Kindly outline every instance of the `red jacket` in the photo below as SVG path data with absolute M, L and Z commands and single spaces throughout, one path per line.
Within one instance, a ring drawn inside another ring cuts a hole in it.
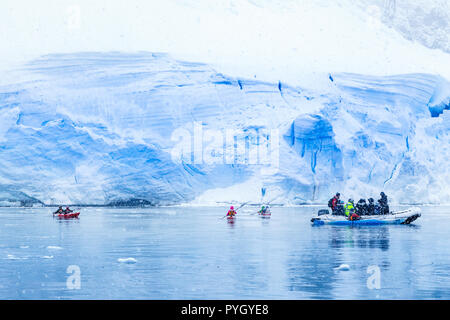
M 338 201 L 339 201 L 337 197 L 335 196 L 334 195 L 332 202 L 332 208 L 333 210 L 336 209 L 337 205 L 338 205 Z

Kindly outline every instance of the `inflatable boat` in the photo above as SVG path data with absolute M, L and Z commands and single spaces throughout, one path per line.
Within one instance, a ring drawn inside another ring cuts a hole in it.
M 318 214 L 310 220 L 313 225 L 326 225 L 324 224 L 333 225 L 374 225 L 397 224 L 410 224 L 421 216 L 420 209 L 421 208 L 413 207 L 408 209 L 400 211 L 394 212 L 384 215 L 378 215 L 362 216 L 357 220 L 349 220 L 348 217 L 340 215 L 334 215 L 330 214 L 328 210 L 320 210 Z

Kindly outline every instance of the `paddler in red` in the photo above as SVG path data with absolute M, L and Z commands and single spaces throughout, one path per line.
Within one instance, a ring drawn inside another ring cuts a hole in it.
M 233 206 L 231 206 L 229 211 L 227 212 L 227 216 L 234 216 L 236 215 L 236 211 L 235 211 Z

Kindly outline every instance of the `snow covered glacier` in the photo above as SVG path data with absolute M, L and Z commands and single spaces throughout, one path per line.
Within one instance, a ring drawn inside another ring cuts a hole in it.
M 450 167 L 447 162 L 450 152 L 450 86 L 446 79 L 436 75 L 414 74 L 380 77 L 340 73 L 323 74 L 321 87 L 291 85 L 282 81 L 270 83 L 248 78 L 237 78 L 225 75 L 206 64 L 175 60 L 167 54 L 145 52 L 133 54 L 112 52 L 46 55 L 14 71 L 14 81 L 0 85 L 0 204 L 58 203 L 95 204 L 132 204 L 138 202 L 157 205 L 182 204 L 186 203 L 207 204 L 237 201 L 268 201 L 285 205 L 325 202 L 336 190 L 352 198 L 375 196 L 383 189 L 396 203 L 450 203 Z

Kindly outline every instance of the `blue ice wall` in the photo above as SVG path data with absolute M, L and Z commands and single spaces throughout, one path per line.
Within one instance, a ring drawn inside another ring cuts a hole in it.
M 449 193 L 450 172 L 446 169 L 449 152 L 448 82 L 439 76 L 419 74 L 379 77 L 341 73 L 324 75 L 328 88 L 307 88 L 290 86 L 281 79 L 269 82 L 227 76 L 205 64 L 175 60 L 166 54 L 154 53 L 111 53 L 51 54 L 32 61 L 16 72 L 16 81 L 0 87 L 0 188 L 14 200 L 28 198 L 47 203 L 71 203 L 102 204 L 133 199 L 141 199 L 156 205 L 188 202 L 208 189 L 229 187 L 261 175 L 260 167 L 241 163 L 209 163 L 174 162 L 170 154 L 176 144 L 172 137 L 175 130 L 182 129 L 193 135 L 194 124 L 201 124 L 203 129 L 224 131 L 231 128 L 250 136 L 247 143 L 260 143 L 250 135 L 275 129 L 280 132 L 280 170 L 272 176 L 264 175 L 260 179 L 271 196 L 277 190 L 280 204 L 326 200 L 337 189 L 349 193 L 372 194 L 382 189 L 390 191 L 399 201 L 413 202 L 419 195 L 427 202 L 438 202 Z

